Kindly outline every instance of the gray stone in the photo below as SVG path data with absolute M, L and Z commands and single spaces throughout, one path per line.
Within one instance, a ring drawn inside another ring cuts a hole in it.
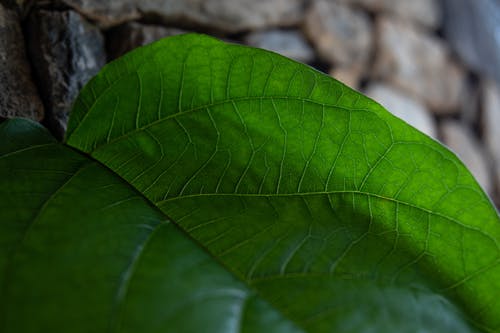
M 406 20 L 418 23 L 426 27 L 434 29 L 440 27 L 441 21 L 440 0 L 383 0 L 384 8 L 388 12 Z
M 0 2 L 0 116 L 7 117 L 23 117 L 30 118 L 34 120 L 41 120 L 44 115 L 43 106 L 38 94 L 36 87 L 32 80 L 32 76 L 26 53 L 24 46 L 24 39 L 22 33 L 18 15 L 15 10 L 6 8 Z
M 453 151 L 454 151 L 471 172 L 486 193 L 491 194 L 493 189 L 488 162 L 485 152 L 477 139 L 471 131 L 457 121 L 451 120 L 445 121 L 441 124 L 441 131 L 444 143 Z
M 252 46 L 270 50 L 301 62 L 309 62 L 313 60 L 314 56 L 314 52 L 310 46 L 309 46 L 300 32 L 295 30 L 286 31 L 282 30 L 269 30 L 265 31 L 260 31 L 249 34 L 244 40 L 245 43 Z
M 69 6 L 86 17 L 92 19 L 99 25 L 103 27 L 110 27 L 128 21 L 137 20 L 142 16 L 139 8 L 137 5 L 140 1 L 132 0 L 104 1 L 100 0 L 55 0 L 55 2 L 64 6 Z
M 181 29 L 171 28 L 166 28 L 162 26 L 141 24 L 136 22 L 130 22 L 113 28 L 108 31 L 106 35 L 108 55 L 109 59 L 114 59 L 140 46 L 148 44 L 165 37 L 186 33 L 187 31 Z
M 188 26 L 195 25 L 207 27 L 227 32 L 237 32 L 278 25 L 288 25 L 297 24 L 301 19 L 305 0 L 170 0 L 129 0 L 113 1 L 91 0 L 57 0 L 76 9 L 80 12 L 96 21 L 102 26 L 110 26 L 139 18 L 143 15 L 152 16 L 170 24 Z
M 498 85 L 492 81 L 487 81 L 483 86 L 483 121 L 484 119 L 483 129 L 485 140 L 488 148 L 496 160 L 500 161 L 500 85 Z
M 434 113 L 449 113 L 458 112 L 460 108 L 461 96 L 464 88 L 465 76 L 464 71 L 456 64 L 452 60 L 446 47 L 441 41 L 426 34 L 410 25 L 383 16 L 377 23 L 377 55 L 374 67 L 374 73 L 376 77 L 388 81 L 393 85 L 406 91 L 425 103 Z
M 106 59 L 103 37 L 98 29 L 87 22 L 80 15 L 73 11 L 52 11 L 40 10 L 34 12 L 30 15 L 28 27 L 30 40 L 29 45 L 29 51 L 38 79 L 42 83 L 40 87 L 47 110 L 48 124 L 56 135 L 62 137 L 65 131 L 67 121 L 71 107 L 77 95 L 85 83 L 98 72 L 105 63 Z
M 0 0 L 0 4 L 6 9 L 11 9 L 16 10 L 19 15 L 20 12 L 27 3 L 29 1 L 23 0 Z M 22 16 L 21 19 L 22 21 Z
M 303 9 L 305 5 L 305 1 L 301 0 L 254 0 L 250 1 L 246 0 L 197 0 L 197 2 L 206 14 L 206 21 L 201 23 L 220 22 L 218 29 L 225 30 L 239 31 L 249 29 L 255 29 L 279 25 L 290 25 L 299 23 L 302 19 Z M 185 11 L 192 11 L 192 6 Z M 175 2 L 178 0 L 171 0 Z
M 476 127 L 480 126 L 480 104 L 481 96 L 480 85 L 477 78 L 468 77 L 465 81 L 464 88 L 461 98 L 461 108 L 460 119 L 470 127 Z
M 479 1 L 463 0 L 443 0 L 444 6 L 444 32 L 446 37 L 454 49 L 467 64 L 486 75 L 496 79 L 500 83 L 500 0 L 483 0 Z
M 378 12 L 387 13 L 409 22 L 413 22 L 425 27 L 434 29 L 440 26 L 441 20 L 441 12 L 438 0 L 338 0 L 338 1 L 349 4 L 361 6 L 373 12 Z
M 385 107 L 389 111 L 396 116 L 400 118 L 417 129 L 433 138 L 437 139 L 437 133 L 435 120 L 429 111 L 423 105 L 406 94 L 397 89 L 381 83 L 375 83 L 377 84 L 372 84 L 366 89 L 365 93 Z
M 362 66 L 366 63 L 371 53 L 372 42 L 371 33 L 371 25 L 367 15 L 361 11 L 354 10 L 348 6 L 340 4 L 334 1 L 320 0 L 315 0 L 307 12 L 304 27 L 305 33 L 315 46 L 321 58 L 326 61 L 340 67 Z
M 493 157 L 495 170 L 497 181 L 497 186 L 500 193 L 500 86 L 493 81 L 488 81 L 483 86 L 483 128 L 484 138 L 489 151 Z

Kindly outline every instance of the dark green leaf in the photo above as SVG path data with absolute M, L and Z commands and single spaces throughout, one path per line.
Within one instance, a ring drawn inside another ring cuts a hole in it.
M 1 154 L 0 159 L 0 254 L 0 284 L 2 295 L 0 309 L 0 332 L 46 332 L 221 332 L 232 331 L 255 332 L 299 332 L 296 328 L 272 309 L 243 284 L 226 271 L 136 191 L 102 165 L 54 141 L 40 126 L 25 120 L 13 120 L 0 125 Z

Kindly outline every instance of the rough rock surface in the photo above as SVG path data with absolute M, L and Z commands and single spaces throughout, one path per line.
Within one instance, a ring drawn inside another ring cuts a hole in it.
M 485 153 L 478 141 L 468 128 L 462 125 L 458 121 L 448 120 L 441 124 L 442 135 L 444 143 L 453 151 L 457 154 L 474 176 L 486 193 L 491 193 L 493 189 L 487 161 Z
M 174 28 L 166 28 L 162 26 L 141 24 L 136 22 L 129 22 L 111 29 L 106 34 L 108 53 L 108 59 L 114 59 L 130 51 L 135 48 L 151 43 L 161 38 L 184 33 L 188 31 Z
M 314 56 L 314 52 L 305 40 L 303 36 L 299 31 L 293 30 L 269 30 L 265 31 L 260 31 L 249 34 L 245 39 L 245 43 L 252 46 L 270 50 L 301 62 L 309 62 L 313 60 Z
M 300 21 L 304 4 L 304 0 L 181 0 L 131 0 L 113 1 L 91 0 L 59 0 L 97 21 L 103 26 L 111 26 L 125 21 L 139 18 L 142 14 L 151 15 L 171 24 L 173 22 L 183 25 L 200 25 L 228 32 L 236 32 L 276 25 L 286 25 L 295 24 Z
M 363 12 L 352 9 L 348 6 L 333 1 L 321 0 L 316 0 L 312 4 L 306 16 L 304 28 L 307 35 L 317 49 L 320 57 L 326 61 L 342 67 L 350 67 L 355 64 L 362 65 L 367 61 L 371 53 L 372 42 L 371 33 L 371 25 L 367 15 Z
M 71 7 L 85 16 L 94 20 L 104 27 L 112 26 L 127 21 L 135 20 L 141 17 L 140 9 L 137 5 L 139 1 L 133 0 L 117 0 L 113 1 L 91 0 L 55 0 L 56 3 Z
M 437 131 L 435 121 L 430 112 L 421 104 L 406 94 L 396 89 L 384 84 L 372 84 L 366 89 L 365 93 L 372 98 L 381 104 L 389 111 L 396 116 L 402 119 L 422 132 L 436 139 L 437 137 Z
M 33 12 L 29 20 L 30 47 L 29 51 L 39 82 L 43 83 L 40 88 L 43 95 L 50 121 L 49 125 L 58 136 L 62 137 L 65 131 L 67 121 L 72 104 L 77 95 L 85 83 L 98 72 L 105 63 L 106 59 L 104 41 L 99 30 L 85 21 L 80 15 L 73 11 L 49 11 L 42 10 Z
M 431 110 L 440 113 L 447 113 L 459 111 L 460 97 L 464 88 L 464 74 L 462 69 L 451 61 L 447 49 L 442 42 L 430 36 L 423 34 L 420 30 L 396 20 L 385 17 L 377 22 L 377 46 L 378 52 L 374 70 L 377 77 L 384 79 L 401 88 L 419 99 L 424 101 Z
M 435 0 L 340 0 L 341 2 L 361 6 L 371 11 L 388 13 L 404 20 L 408 20 L 429 28 L 436 28 L 440 25 L 441 14 L 439 1 Z
M 30 66 L 27 60 L 23 37 L 17 13 L 13 10 L 6 8 L 0 1 L 0 116 L 7 117 L 23 117 L 30 118 L 34 120 L 41 120 L 44 115 L 43 106 L 34 83 L 33 84 Z

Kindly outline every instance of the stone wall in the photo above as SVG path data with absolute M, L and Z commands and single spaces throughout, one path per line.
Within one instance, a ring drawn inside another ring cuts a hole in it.
M 46 0 L 30 1 L 0 0 L 0 117 L 22 116 L 41 121 L 59 138 L 63 137 L 71 104 L 81 88 L 107 62 L 136 47 L 163 37 L 190 31 L 202 32 L 227 40 L 272 50 L 317 68 L 374 98 L 395 114 L 430 136 L 442 141 L 458 154 L 486 191 L 500 204 L 500 85 L 483 73 L 491 72 L 478 65 L 470 59 L 470 48 L 452 48 L 465 33 L 457 34 L 452 25 L 461 26 L 456 20 L 446 19 L 447 13 L 455 10 L 447 0 L 116 0 Z

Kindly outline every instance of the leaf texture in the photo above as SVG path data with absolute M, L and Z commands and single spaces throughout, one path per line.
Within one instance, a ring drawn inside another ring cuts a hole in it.
M 499 219 L 489 200 L 460 161 L 441 145 L 391 115 L 379 105 L 335 80 L 308 67 L 269 52 L 225 43 L 196 35 L 187 35 L 154 44 L 129 55 L 107 67 L 80 95 L 67 138 L 68 144 L 89 153 L 128 181 L 236 273 L 257 289 L 275 305 L 306 328 L 336 329 L 345 316 L 341 311 L 333 311 L 322 317 L 317 313 L 344 306 L 345 302 L 335 293 L 348 289 L 358 291 L 360 282 L 380 291 L 411 287 L 425 294 L 429 290 L 452 300 L 468 314 L 470 320 L 493 330 L 500 330 L 500 284 Z M 307 311 L 290 306 L 297 296 L 287 291 L 295 288 L 298 279 L 301 290 L 313 295 L 318 288 L 330 291 L 326 299 L 315 305 L 307 304 Z M 375 307 L 379 297 L 367 292 L 352 307 Z M 276 284 L 283 287 L 284 294 L 275 299 Z M 96 127 L 95 117 L 102 120 Z
M 2 145 L 0 159 L 0 238 L 0 288 L 2 302 L 0 306 L 0 332 L 262 332 L 268 330 L 275 332 L 301 332 L 219 264 L 135 190 L 101 164 L 57 142 L 40 126 L 25 120 L 11 120 L 0 125 L 0 141 Z
M 92 157 L 83 159 L 101 171 L 93 171 L 74 190 L 86 211 L 94 213 L 112 197 L 112 204 L 129 197 L 114 198 L 112 191 L 102 192 L 97 184 L 88 188 L 83 184 L 94 184 L 92 173 L 100 172 L 121 183 L 123 190 L 142 204 L 150 216 L 133 206 L 116 204 L 113 214 L 139 220 L 124 232 L 118 219 L 108 226 L 108 235 L 125 233 L 124 240 L 113 242 L 106 255 L 94 251 L 107 249 L 90 242 L 72 242 L 91 252 L 78 267 L 87 270 L 92 258 L 109 269 L 96 296 L 104 304 L 113 289 L 117 298 L 116 281 L 126 277 L 131 258 L 137 257 L 137 264 L 148 277 L 135 283 L 136 296 L 127 296 L 127 306 L 120 307 L 120 319 L 133 321 L 144 305 L 149 316 L 128 325 L 104 316 L 114 330 L 180 332 L 175 324 L 187 322 L 187 332 L 214 313 L 234 322 L 234 313 L 212 306 L 212 312 L 186 310 L 177 322 L 163 313 L 165 300 L 179 288 L 161 289 L 167 281 L 186 281 L 177 265 L 192 267 L 193 280 L 185 285 L 214 291 L 226 285 L 260 301 L 254 315 L 264 316 L 262 308 L 271 305 L 274 320 L 286 331 L 296 325 L 307 332 L 445 332 L 500 331 L 500 222 L 497 212 L 464 165 L 444 147 L 385 111 L 380 105 L 331 78 L 304 65 L 266 51 L 221 42 L 205 36 L 194 34 L 172 37 L 134 51 L 105 67 L 83 90 L 75 104 L 68 127 L 66 145 Z M 225 276 L 214 286 L 203 280 L 204 272 L 190 254 L 163 247 L 181 240 L 184 244 Z M 69 163 L 83 155 L 55 143 L 61 153 L 52 153 L 71 169 L 63 169 L 73 175 L 80 166 Z M 139 248 L 158 225 L 168 229 L 158 242 L 148 243 L 150 259 Z M 99 229 L 103 217 L 87 216 L 88 229 L 84 234 L 103 237 Z M 9 157 L 20 145 L 12 142 L 3 171 L 22 170 Z M 62 176 L 42 190 L 57 198 L 59 185 L 67 180 Z M 34 213 L 15 225 L 17 229 L 39 218 Z M 76 197 L 64 204 L 78 219 L 86 216 L 70 206 Z M 68 217 L 63 214 L 50 230 L 63 228 Z M 241 328 L 242 332 L 276 331 L 275 329 Z M 43 196 L 33 210 L 45 213 Z M 4 180 L 22 188 L 17 176 Z M 203 331 L 220 332 L 224 330 L 207 325 Z M 190 295 L 186 292 L 175 299 L 179 304 Z M 12 259 L 5 267 L 17 267 L 17 259 Z M 38 275 L 48 268 L 40 261 Z M 7 207 L 24 200 L 11 198 Z M 178 229 L 164 217 L 169 216 L 184 232 Z M 50 262 L 56 275 L 60 263 Z M 232 275 L 223 273 L 217 259 Z M 13 233 L 7 244 L 20 238 Z M 16 214 L 27 212 L 21 204 Z M 49 155 L 37 152 L 44 162 Z M 77 238 L 82 231 L 70 235 Z M 95 197 L 97 202 L 85 203 Z M 81 276 L 93 276 L 86 271 Z

